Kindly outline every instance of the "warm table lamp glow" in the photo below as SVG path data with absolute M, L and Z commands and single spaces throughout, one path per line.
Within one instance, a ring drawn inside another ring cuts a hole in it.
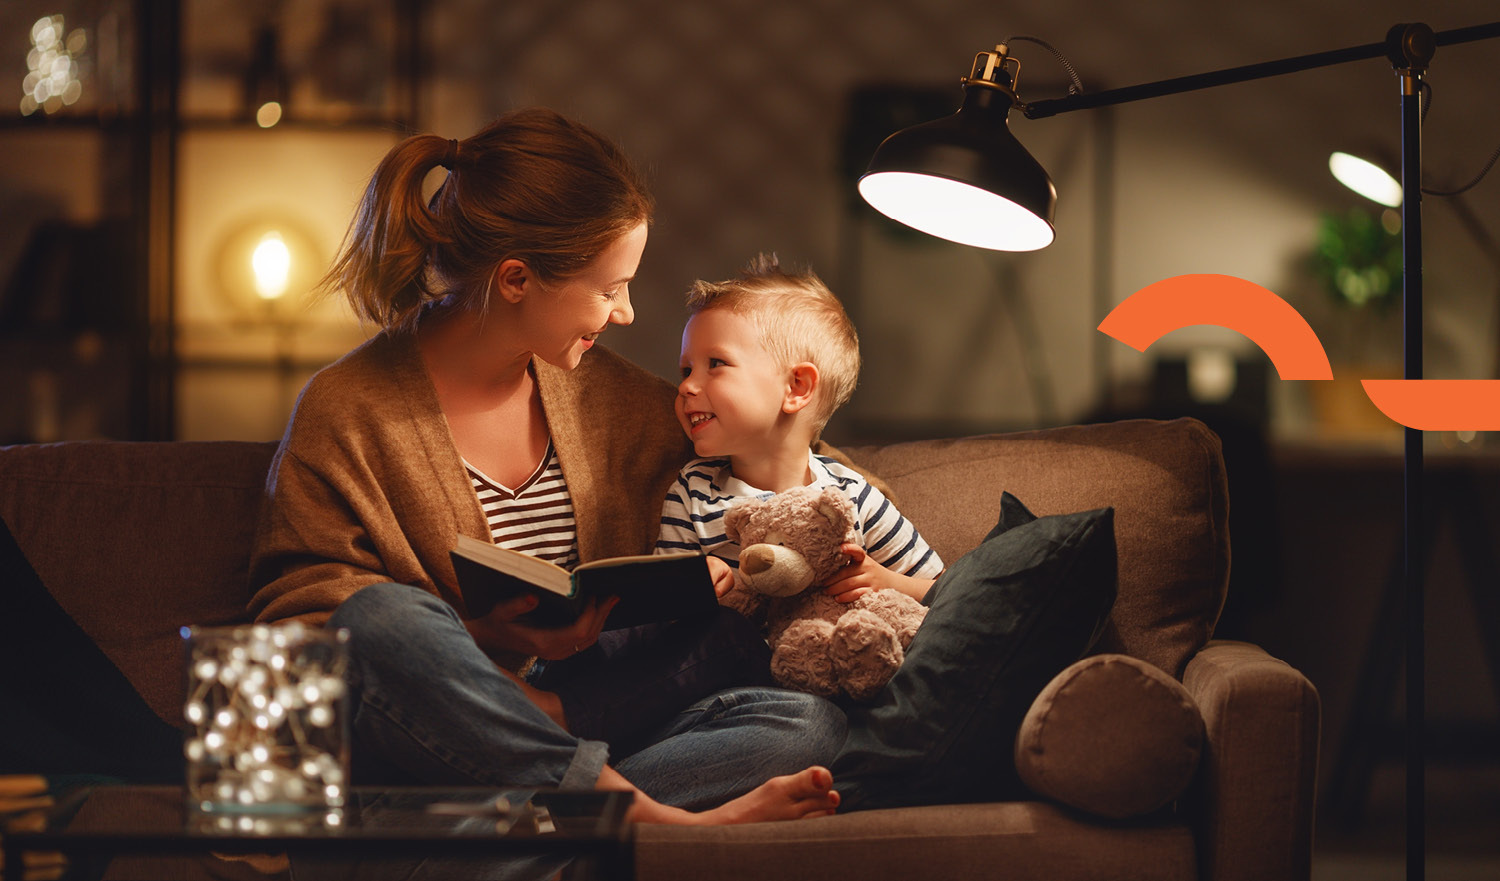
M 263 235 L 251 254 L 251 265 L 256 293 L 263 299 L 277 299 L 287 292 L 292 260 L 290 251 L 280 232 L 272 230 Z
M 289 214 L 267 212 L 267 216 L 253 216 L 233 226 L 218 246 L 216 258 L 219 292 L 236 317 L 258 323 L 269 321 L 279 323 L 297 320 L 317 282 L 318 267 L 324 264 L 320 249 L 301 221 Z

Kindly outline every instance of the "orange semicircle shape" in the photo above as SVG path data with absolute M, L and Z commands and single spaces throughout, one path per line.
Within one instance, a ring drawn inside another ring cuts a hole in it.
M 1333 378 L 1330 362 L 1316 334 L 1297 310 L 1270 290 L 1235 276 L 1212 274 L 1186 274 L 1165 279 L 1138 290 L 1114 308 L 1097 329 L 1141 352 L 1170 331 L 1197 325 L 1221 326 L 1245 335 L 1266 353 L 1282 380 L 1324 380 Z
M 1364 379 L 1362 384 L 1368 397 L 1383 414 L 1406 427 L 1423 431 L 1500 431 L 1500 380 L 1382 380 Z

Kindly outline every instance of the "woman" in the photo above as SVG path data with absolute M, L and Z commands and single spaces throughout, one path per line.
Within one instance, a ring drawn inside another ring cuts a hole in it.
M 611 602 L 591 605 L 571 627 L 541 630 L 520 620 L 536 600 L 520 597 L 479 618 L 467 619 L 448 555 L 458 533 L 504 542 L 564 562 L 650 550 L 656 534 L 655 507 L 689 451 L 673 416 L 673 386 L 594 345 L 607 326 L 632 322 L 629 288 L 647 239 L 652 201 L 624 156 L 603 137 L 548 110 L 511 112 L 462 142 L 423 134 L 400 143 L 378 165 L 325 287 L 342 289 L 357 314 L 382 331 L 308 382 L 273 463 L 251 568 L 257 591 L 249 608 L 260 622 L 298 618 L 351 630 L 355 755 L 359 769 L 430 784 L 590 786 L 634 791 L 633 819 L 644 822 L 719 823 L 830 814 L 839 802 L 826 768 L 844 737 L 844 716 L 821 698 L 761 687 L 735 687 L 679 707 L 641 738 L 639 748 L 608 765 L 606 744 L 569 732 L 590 701 L 538 689 L 521 675 L 534 657 L 566 667 L 598 642 Z M 423 178 L 439 165 L 449 174 L 428 204 L 421 197 Z

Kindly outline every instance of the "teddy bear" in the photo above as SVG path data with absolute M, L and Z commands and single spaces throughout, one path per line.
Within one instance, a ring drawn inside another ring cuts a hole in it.
M 855 509 L 846 495 L 836 488 L 799 487 L 728 509 L 723 519 L 726 535 L 741 546 L 736 584 L 721 602 L 755 620 L 762 620 L 772 653 L 771 674 L 781 686 L 827 697 L 843 693 L 856 700 L 871 699 L 902 664 L 905 651 L 926 613 L 926 607 L 906 594 L 888 588 L 868 593 L 851 603 L 841 603 L 826 593 L 820 582 L 849 562 L 839 549 L 843 543 L 858 543 Z

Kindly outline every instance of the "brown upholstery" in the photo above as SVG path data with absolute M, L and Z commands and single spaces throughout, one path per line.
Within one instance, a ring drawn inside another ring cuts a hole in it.
M 764 823 L 725 827 L 640 826 L 637 833 L 637 873 L 639 879 L 713 879 L 717 881 L 824 881 L 840 879 L 1015 879 L 1114 881 L 1185 881 L 1199 877 L 1190 829 L 1178 821 L 1114 824 L 1090 822 L 1061 807 L 1039 802 L 998 803 L 890 809 L 784 823 Z
M 0 512 L 29 562 L 60 605 L 124 673 L 156 714 L 173 725 L 180 724 L 183 684 L 179 627 L 243 622 L 248 595 L 248 555 L 274 444 L 235 442 L 120 443 L 82 442 L 5 448 L 0 454 Z
M 949 562 L 975 546 L 995 522 L 1001 491 L 1009 490 L 1038 516 L 1114 506 L 1121 582 L 1112 625 L 1098 651 L 1140 658 L 1179 680 L 1202 716 L 1204 743 L 1194 783 L 1173 807 L 1120 821 L 1045 800 L 878 810 L 798 822 L 707 828 L 641 826 L 636 834 L 639 879 L 817 879 L 1016 877 L 1058 879 L 1305 879 L 1309 876 L 1318 716 L 1318 694 L 1301 674 L 1251 644 L 1207 642 L 1226 592 L 1228 499 L 1217 437 L 1195 420 L 1134 421 L 994 436 L 844 448 L 853 461 L 885 479 L 906 514 Z M 177 722 L 182 686 L 180 626 L 232 623 L 243 618 L 248 553 L 272 443 L 80 443 L 0 448 L 0 513 L 52 595 L 125 675 L 160 717 Z M 1054 765 L 1049 772 L 1063 784 L 1128 780 L 1141 769 L 1098 762 L 1076 769 Z M 1147 704 L 1097 709 L 1100 734 L 1124 722 L 1150 728 Z
M 1205 879 L 1306 878 L 1310 872 L 1320 713 L 1319 697 L 1311 682 L 1255 645 L 1238 642 L 1215 642 L 1190 661 L 1183 683 L 1203 714 L 1208 745 L 1197 781 L 1198 792 L 1191 809 L 1203 811 L 1198 844 Z M 1275 843 L 1257 851 L 1256 842 Z
M 1083 658 L 1059 674 L 1038 694 L 1016 737 L 1014 756 L 1019 776 L 1032 791 L 1091 814 L 1120 819 L 1154 813 L 1182 795 L 1196 774 L 1204 741 L 1202 716 L 1185 688 L 1154 665 L 1126 655 L 1106 654 Z

